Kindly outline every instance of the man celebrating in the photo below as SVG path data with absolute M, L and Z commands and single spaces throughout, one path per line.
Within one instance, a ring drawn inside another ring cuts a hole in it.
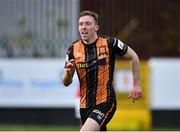
M 79 31 L 81 39 L 74 42 L 69 48 L 66 57 L 66 62 L 63 77 L 63 84 L 66 86 L 71 85 L 75 69 L 77 72 L 80 84 L 80 111 L 82 126 L 81 131 L 97 131 L 99 130 L 106 131 L 106 127 L 107 123 L 111 120 L 116 110 L 116 98 L 114 89 L 112 84 L 113 80 L 113 75 L 116 55 L 124 56 L 131 59 L 132 63 L 133 83 L 133 87 L 129 96 L 134 102 L 136 100 L 141 97 L 141 91 L 139 69 L 139 59 L 136 53 L 130 47 L 123 43 L 117 38 L 109 37 L 105 38 L 98 36 L 97 32 L 99 28 L 98 23 L 98 17 L 97 13 L 89 11 L 84 11 L 80 13 L 79 22 Z

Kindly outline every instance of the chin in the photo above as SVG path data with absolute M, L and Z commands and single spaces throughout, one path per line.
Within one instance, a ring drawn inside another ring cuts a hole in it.
M 88 41 L 90 39 L 87 38 L 81 37 L 83 41 Z

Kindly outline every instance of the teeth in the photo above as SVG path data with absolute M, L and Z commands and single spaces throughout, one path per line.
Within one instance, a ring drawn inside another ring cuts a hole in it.
M 82 32 L 82 34 L 89 34 L 86 32 Z

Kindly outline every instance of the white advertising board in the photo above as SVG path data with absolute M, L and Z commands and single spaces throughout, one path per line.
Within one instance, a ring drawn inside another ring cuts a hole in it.
M 150 84 L 151 90 L 150 88 L 151 94 L 151 99 L 150 101 L 152 110 L 153 109 L 180 109 L 180 59 L 176 58 L 177 59 L 159 58 L 153 58 L 149 60 L 150 70 Z
M 68 87 L 63 86 L 61 79 L 64 67 L 64 60 L 62 59 L 0 59 L 0 107 L 74 107 L 75 103 L 75 97 L 76 91 L 78 84 L 78 80 L 76 74 L 73 80 L 73 83 Z
M 125 93 L 129 93 L 131 90 L 133 86 L 133 82 L 132 79 L 133 81 L 132 75 L 132 71 L 128 69 L 121 69 L 119 70 L 115 70 L 114 75 L 114 88 L 119 92 Z

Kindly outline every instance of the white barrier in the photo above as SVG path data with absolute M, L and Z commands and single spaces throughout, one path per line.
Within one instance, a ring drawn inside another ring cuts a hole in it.
M 75 103 L 75 99 L 76 89 L 78 85 L 78 80 L 76 75 L 75 77 L 72 84 L 68 87 L 63 86 L 62 82 L 60 81 L 60 77 L 62 76 L 64 65 L 64 60 L 60 59 L 0 59 L 0 107 L 74 107 Z
M 158 58 L 153 58 L 149 60 L 150 68 L 150 75 L 151 99 L 150 98 L 151 108 L 154 109 L 180 109 L 180 59 L 176 58 L 178 59 Z
M 64 59 L 0 59 L 0 107 L 74 107 L 75 103 L 75 99 L 76 89 L 78 85 L 78 80 L 76 75 L 72 84 L 68 87 L 63 86 L 62 82 L 60 81 L 60 77 L 62 74 L 64 66 Z M 149 60 L 150 70 L 150 88 L 151 94 L 150 103 L 152 109 L 180 109 L 180 59 L 167 59 L 153 58 Z M 120 88 L 121 93 L 125 89 Z M 115 76 L 121 74 L 115 73 Z

